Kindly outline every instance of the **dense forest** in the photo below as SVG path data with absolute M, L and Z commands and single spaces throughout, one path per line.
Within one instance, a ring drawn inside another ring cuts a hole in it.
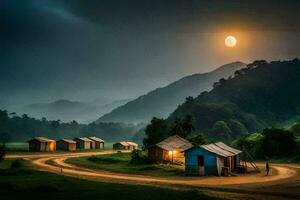
M 7 113 L 7 111 L 0 110 L 0 134 L 4 135 L 9 138 L 10 141 L 17 142 L 23 142 L 33 137 L 40 136 L 49 137 L 54 139 L 65 138 L 71 138 L 79 136 L 97 136 L 105 140 L 109 141 L 113 141 L 125 139 L 130 139 L 138 130 L 144 126 L 143 124 L 138 125 L 118 123 L 91 123 L 87 125 L 77 123 L 75 120 L 69 123 L 63 123 L 58 120 L 50 121 L 45 118 L 39 119 L 32 118 L 25 114 L 21 116 L 16 116 L 15 113 Z
M 190 97 L 172 113 L 168 119 L 169 122 L 173 122 L 177 119 L 183 119 L 186 115 L 190 115 L 194 118 L 195 132 L 203 132 L 209 139 L 220 140 L 229 142 L 242 135 L 253 132 L 259 131 L 269 126 L 288 126 L 296 118 L 299 113 L 300 103 L 300 95 L 299 91 L 300 85 L 300 62 L 297 58 L 291 61 L 277 61 L 269 63 L 263 60 L 258 61 L 248 64 L 246 68 L 236 71 L 234 76 L 227 79 L 221 79 L 214 84 L 214 89 L 209 92 L 203 92 L 197 98 Z

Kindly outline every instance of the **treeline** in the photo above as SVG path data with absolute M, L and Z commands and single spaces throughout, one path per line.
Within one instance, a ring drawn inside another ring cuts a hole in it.
M 299 133 L 300 120 L 298 120 L 292 127 L 288 129 L 278 128 L 267 128 L 262 131 L 263 132 L 246 135 L 234 141 L 233 144 L 236 147 L 243 150 L 242 159 L 276 159 L 292 162 L 300 162 L 300 131 Z
M 144 138 L 143 143 L 145 147 L 148 147 L 162 141 L 164 139 L 168 137 L 173 135 L 177 135 L 183 138 L 190 140 L 192 143 L 197 144 L 203 144 L 208 142 L 208 141 L 204 136 L 202 133 L 199 133 L 195 132 L 194 121 L 192 117 L 193 116 L 188 115 L 184 118 L 182 119 L 178 118 L 177 117 L 175 121 L 171 123 L 165 119 L 159 118 L 154 117 L 144 130 L 145 134 Z
M 81 136 L 89 136 L 94 135 L 102 138 L 108 141 L 112 141 L 126 139 L 130 139 L 144 124 L 137 125 L 120 123 L 91 123 L 87 125 L 78 123 L 74 121 L 67 123 L 63 123 L 58 120 L 47 120 L 46 118 L 38 119 L 32 118 L 25 114 L 17 117 L 15 113 L 8 113 L 4 110 L 0 110 L 0 133 L 3 137 L 7 138 L 11 141 L 16 142 L 23 142 L 33 137 L 39 136 L 43 136 L 52 138 L 56 139 L 63 138 L 71 138 Z

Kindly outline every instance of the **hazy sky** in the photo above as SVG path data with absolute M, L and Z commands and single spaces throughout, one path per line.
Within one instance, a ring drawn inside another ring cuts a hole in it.
M 0 104 L 21 104 L 52 101 L 63 98 L 67 99 L 88 101 L 97 98 L 108 98 L 119 99 L 135 97 L 155 88 L 163 86 L 177 79 L 189 74 L 209 71 L 223 64 L 234 61 L 250 62 L 256 59 L 278 60 L 300 57 L 300 0 L 269 1 L 257 0 L 248 1 L 210 0 L 96 0 L 0 0 Z M 230 48 L 224 46 L 224 39 L 228 34 L 237 37 L 238 43 L 236 47 Z

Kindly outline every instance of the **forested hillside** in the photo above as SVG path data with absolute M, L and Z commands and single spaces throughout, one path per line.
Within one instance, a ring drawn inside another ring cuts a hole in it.
M 213 83 L 217 81 L 221 78 L 226 78 L 234 74 L 235 71 L 244 67 L 245 67 L 245 64 L 240 62 L 234 62 L 220 67 L 212 72 L 201 74 L 196 74 L 189 76 L 187 76 L 165 87 L 156 89 L 152 91 L 145 95 L 141 96 L 134 100 L 113 110 L 113 111 L 101 117 L 97 122 L 117 122 L 132 123 L 149 122 L 153 116 L 160 117 L 167 117 L 171 112 L 175 110 L 178 105 L 183 103 L 186 97 L 191 96 L 196 96 L 200 93 L 212 89 Z
M 282 61 L 268 62 L 261 60 L 247 65 L 247 68 L 236 71 L 234 78 L 222 79 L 214 85 L 214 89 L 209 92 L 204 92 L 195 98 L 189 97 L 184 104 L 180 105 L 170 116 L 168 121 L 173 121 L 177 118 L 183 118 L 187 115 L 193 115 L 196 131 L 204 132 L 209 138 L 227 140 L 231 140 L 243 134 L 250 132 L 254 132 L 268 126 L 284 125 L 295 119 L 299 112 L 300 104 L 300 61 L 297 59 L 290 61 Z

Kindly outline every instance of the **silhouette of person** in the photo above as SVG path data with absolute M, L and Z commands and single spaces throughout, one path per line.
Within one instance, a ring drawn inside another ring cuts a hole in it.
M 269 165 L 269 161 L 267 159 L 266 164 L 266 175 L 269 175 L 270 166 Z

